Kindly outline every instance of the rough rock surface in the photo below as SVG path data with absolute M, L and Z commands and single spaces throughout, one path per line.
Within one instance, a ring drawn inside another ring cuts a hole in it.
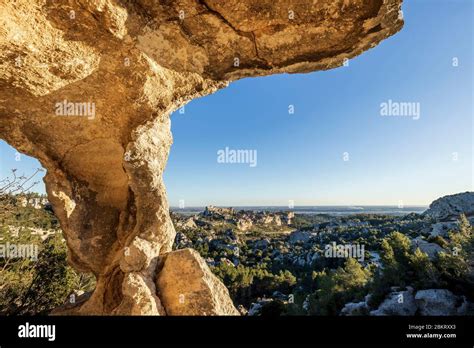
M 364 301 L 346 303 L 342 309 L 341 308 L 340 315 L 343 316 L 364 316 L 369 314 L 369 308 L 368 301 L 371 295 L 367 295 L 364 299 Z
M 447 289 L 432 289 L 420 290 L 415 293 L 413 288 L 407 287 L 407 291 L 392 291 L 380 305 L 378 309 L 370 311 L 370 315 L 375 316 L 395 315 L 400 316 L 411 316 L 415 315 L 428 316 L 465 315 L 472 313 L 473 304 L 464 297 L 457 296 Z M 365 302 L 357 303 L 347 303 L 340 315 L 354 315 L 350 312 L 355 311 L 358 316 L 358 308 L 365 308 L 367 304 L 367 299 Z
M 156 282 L 158 293 L 167 314 L 172 315 L 239 315 L 238 310 L 234 306 L 229 296 L 228 290 L 209 268 L 204 259 L 194 249 L 183 249 L 168 253 L 163 256 L 163 266 L 159 274 Z
M 421 290 L 416 293 L 415 300 L 419 308 L 420 315 L 433 316 L 440 316 L 453 315 L 457 314 L 457 309 L 458 305 L 460 305 L 458 297 L 450 291 L 446 289 L 430 289 L 426 290 Z
M 437 220 L 442 220 L 457 219 L 459 215 L 463 213 L 468 216 L 474 215 L 474 192 L 465 192 L 456 194 L 444 196 L 432 202 L 428 210 L 423 213 Z
M 394 316 L 409 316 L 414 315 L 417 309 L 414 296 L 414 289 L 408 286 L 406 291 L 395 291 L 390 293 L 387 297 L 380 305 L 377 309 L 370 312 L 370 315 L 375 316 L 385 316 L 389 315 Z
M 307 231 L 295 231 L 291 233 L 289 237 L 289 243 L 294 244 L 300 243 L 304 243 L 308 242 L 311 238 L 312 237 L 312 233 Z
M 430 236 L 434 237 L 439 236 L 443 237 L 447 237 L 450 230 L 455 230 L 457 229 L 459 224 L 458 221 L 449 221 L 447 222 L 439 222 L 431 225 Z
M 436 258 L 439 253 L 445 251 L 442 247 L 435 243 L 431 243 L 426 241 L 421 238 L 423 237 L 417 237 L 411 241 L 412 249 L 416 250 L 417 248 L 424 253 L 426 253 L 431 261 L 432 261 Z
M 168 203 L 162 177 L 172 140 L 169 114 L 192 99 L 209 94 L 240 78 L 287 72 L 296 73 L 335 68 L 400 30 L 403 24 L 400 8 L 402 0 L 294 0 L 228 0 L 131 1 L 121 0 L 18 0 L 0 2 L 0 137 L 22 152 L 38 159 L 47 171 L 45 181 L 48 197 L 63 229 L 69 250 L 69 262 L 80 271 L 93 272 L 97 278 L 97 287 L 88 300 L 75 308 L 75 314 L 165 314 L 154 283 L 159 256 L 170 251 L 175 234 L 169 215 Z

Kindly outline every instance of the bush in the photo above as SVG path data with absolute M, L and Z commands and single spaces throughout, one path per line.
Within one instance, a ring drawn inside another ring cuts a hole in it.
M 71 292 L 75 290 L 89 291 L 93 289 L 95 281 L 92 275 L 79 275 L 67 264 L 66 255 L 66 246 L 59 233 L 49 237 L 41 243 L 40 250 L 37 261 L 26 259 L 15 259 L 10 263 L 4 264 L 0 279 L 2 286 L 0 293 L 0 313 L 7 315 L 27 315 L 46 314 L 54 308 L 64 303 Z
M 410 285 L 417 289 L 426 289 L 437 285 L 439 281 L 439 273 L 436 268 L 425 253 L 421 252 L 419 248 L 412 252 L 410 239 L 401 233 L 397 232 L 393 232 L 382 240 L 382 268 L 377 271 L 370 287 L 372 295 L 370 305 L 376 307 L 381 303 L 392 286 L 403 287 Z
M 361 299 L 366 292 L 366 285 L 370 277 L 370 272 L 362 267 L 355 259 L 348 258 L 344 266 L 326 273 L 325 271 L 314 273 L 314 279 L 317 289 L 309 298 L 309 313 L 313 315 L 338 315 L 344 304 L 352 300 Z
M 260 297 L 270 297 L 276 290 L 286 294 L 290 293 L 297 282 L 296 277 L 288 270 L 281 270 L 276 275 L 266 269 L 266 264 L 262 264 L 256 267 L 248 267 L 241 265 L 235 267 L 222 262 L 219 266 L 212 267 L 212 271 L 221 279 L 228 289 L 233 300 L 238 303 L 242 303 L 248 305 Z

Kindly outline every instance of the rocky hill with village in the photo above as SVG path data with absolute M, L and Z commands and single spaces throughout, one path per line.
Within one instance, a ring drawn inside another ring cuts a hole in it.
M 440 315 L 473 313 L 472 292 L 474 288 L 472 230 L 471 225 L 474 221 L 474 193 L 467 192 L 437 199 L 424 214 L 409 214 L 404 216 L 356 214 L 342 217 L 319 214 L 296 215 L 291 211 L 272 212 L 256 211 L 240 211 L 230 208 L 206 207 L 202 213 L 191 216 L 174 212 L 172 216 L 177 232 L 174 249 L 193 248 L 199 251 L 213 271 L 225 283 L 242 314 L 259 315 L 267 313 L 295 314 L 345 315 Z

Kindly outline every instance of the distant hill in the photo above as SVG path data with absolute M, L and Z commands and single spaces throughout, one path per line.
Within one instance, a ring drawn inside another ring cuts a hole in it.
M 457 219 L 462 213 L 468 216 L 474 215 L 474 192 L 465 192 L 456 194 L 444 196 L 432 202 L 428 209 L 423 213 L 426 215 L 441 221 L 446 220 L 450 220 Z

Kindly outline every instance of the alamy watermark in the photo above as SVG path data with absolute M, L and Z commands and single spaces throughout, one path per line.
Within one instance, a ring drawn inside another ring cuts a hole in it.
M 0 258 L 29 258 L 34 261 L 37 261 L 38 257 L 38 245 L 34 244 L 12 244 L 8 242 L 4 244 L 0 244 Z
M 389 100 L 380 104 L 380 116 L 410 117 L 414 120 L 418 120 L 421 115 L 421 107 L 419 102 L 400 102 L 392 101 L 390 98 Z
M 65 99 L 65 100 L 55 103 L 55 114 L 58 116 L 79 116 L 86 117 L 90 120 L 95 118 L 96 108 L 94 102 L 72 102 Z
M 225 147 L 225 149 L 221 149 L 217 151 L 217 163 L 242 164 L 249 164 L 250 167 L 256 167 L 257 163 L 257 150 L 245 149 L 230 149 L 229 147 Z
M 18 325 L 18 338 L 45 338 L 49 341 L 55 341 L 55 324 L 46 324 L 42 325 L 36 324 L 31 324 L 27 322 L 23 325 Z
M 330 244 L 325 245 L 325 251 L 324 256 L 328 258 L 352 258 L 356 259 L 361 262 L 363 262 L 365 257 L 365 246 L 360 244 L 336 244 L 334 241 Z

